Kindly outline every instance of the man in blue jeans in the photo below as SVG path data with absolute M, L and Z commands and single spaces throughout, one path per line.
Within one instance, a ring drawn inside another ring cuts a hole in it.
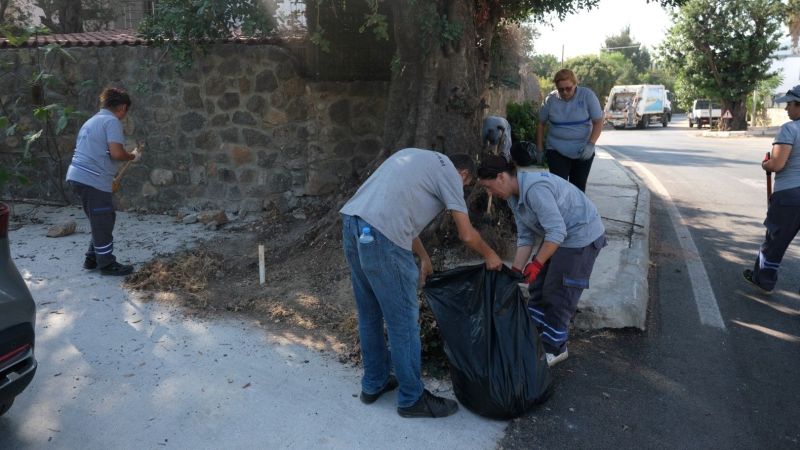
M 407 148 L 394 153 L 370 176 L 340 211 L 343 222 L 343 245 L 346 258 L 351 270 L 351 278 L 358 311 L 361 348 L 364 370 L 360 400 L 367 404 L 373 403 L 384 393 L 399 387 L 397 414 L 406 417 L 446 417 L 458 410 L 456 401 L 435 396 L 425 389 L 421 377 L 421 346 L 418 321 L 418 304 L 417 289 L 433 271 L 431 261 L 418 235 L 444 208 L 450 212 L 458 230 L 459 239 L 484 258 L 488 270 L 499 270 L 502 265 L 501 259 L 484 241 L 470 223 L 463 188 L 474 179 L 475 166 L 469 155 L 453 155 L 449 157 L 437 152 L 413 148 Z M 373 240 L 360 242 L 359 237 L 367 226 Z M 391 352 L 384 337 L 384 321 L 386 326 Z M 414 253 L 420 258 L 420 268 L 415 264 Z M 390 374 L 393 366 L 396 375 Z

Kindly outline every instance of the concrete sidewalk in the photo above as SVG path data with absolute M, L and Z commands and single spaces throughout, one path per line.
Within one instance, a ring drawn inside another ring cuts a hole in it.
M 90 227 L 78 207 L 54 208 L 38 208 L 34 221 L 10 232 L 11 253 L 37 304 L 36 355 L 40 365 L 32 383 L 0 421 L 0 447 L 4 449 L 218 449 L 288 448 L 307 449 L 433 449 L 452 448 L 491 449 L 502 438 L 507 422 L 484 419 L 461 407 L 456 415 L 442 419 L 403 419 L 396 414 L 396 392 L 389 393 L 368 407 L 359 401 L 361 368 L 341 364 L 335 357 L 306 347 L 307 339 L 289 332 L 277 332 L 243 316 L 199 317 L 171 303 L 153 302 L 122 288 L 121 279 L 83 270 L 81 265 Z M 167 216 L 132 214 L 118 212 L 115 251 L 123 261 L 140 265 L 158 253 L 167 254 L 215 235 L 198 224 L 182 226 Z M 79 227 L 75 235 L 55 239 L 44 237 L 49 226 L 71 218 Z M 427 389 L 453 399 L 450 383 L 426 379 Z
M 615 328 L 635 327 L 643 330 L 645 326 L 648 296 L 649 234 L 649 217 L 650 197 L 649 190 L 629 170 L 625 168 L 608 153 L 598 146 L 587 185 L 587 195 L 595 204 L 602 218 L 605 227 L 608 244 L 598 255 L 590 281 L 590 288 L 584 291 L 579 304 L 579 311 L 574 320 L 576 327 L 584 329 Z M 546 170 L 538 166 L 519 170 L 535 172 Z
M 587 195 L 596 205 L 605 225 L 609 245 L 600 252 L 590 280 L 590 288 L 584 292 L 579 305 L 579 313 L 575 319 L 575 326 L 586 329 L 634 327 L 644 329 L 649 295 L 648 284 L 650 213 L 650 192 L 637 177 L 625 168 L 608 153 L 602 149 L 597 152 L 587 185 Z
M 37 210 L 36 221 L 10 232 L 11 254 L 37 302 L 37 357 L 40 367 L 30 387 L 0 421 L 0 448 L 102 449 L 111 448 L 323 448 L 327 449 L 392 448 L 397 449 L 494 448 L 503 435 L 507 422 L 484 419 L 461 407 L 456 415 L 443 419 L 401 419 L 396 412 L 394 391 L 368 407 L 358 401 L 360 371 L 306 347 L 301 337 L 273 331 L 241 316 L 200 318 L 168 303 L 150 302 L 122 288 L 118 279 L 84 271 L 80 265 L 89 235 L 87 222 L 79 208 L 41 208 Z M 649 195 L 619 163 L 599 149 L 589 180 L 589 196 L 596 203 L 606 226 L 609 242 L 597 260 L 590 287 L 584 294 L 576 324 L 584 328 L 644 326 L 647 298 Z M 118 215 L 115 247 L 122 260 L 140 265 L 158 253 L 171 253 L 215 234 L 199 225 L 178 225 L 168 216 L 122 214 Z M 49 226 L 67 219 L 77 220 L 78 234 L 56 239 L 44 237 Z M 426 379 L 428 389 L 453 399 L 450 383 Z

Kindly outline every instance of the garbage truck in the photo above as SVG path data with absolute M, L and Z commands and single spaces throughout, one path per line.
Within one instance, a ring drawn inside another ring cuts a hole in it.
M 615 129 L 634 128 L 646 128 L 653 124 L 660 124 L 666 128 L 671 119 L 671 104 L 668 93 L 663 85 L 619 85 L 613 87 L 608 95 L 604 110 L 605 122 L 611 124 Z

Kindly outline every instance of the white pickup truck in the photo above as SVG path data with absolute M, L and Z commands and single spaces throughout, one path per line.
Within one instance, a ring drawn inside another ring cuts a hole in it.
M 702 128 L 703 124 L 713 125 L 719 121 L 722 115 L 722 108 L 718 103 L 705 99 L 697 99 L 693 101 L 692 109 L 688 114 L 690 128 L 696 124 L 698 128 Z

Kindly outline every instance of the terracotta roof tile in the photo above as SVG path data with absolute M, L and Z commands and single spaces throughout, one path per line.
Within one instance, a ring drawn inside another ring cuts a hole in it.
M 142 37 L 133 29 L 114 30 L 67 34 L 40 35 L 29 38 L 20 48 L 30 48 L 48 45 L 54 43 L 67 47 L 96 47 L 124 45 L 128 46 L 147 45 L 148 41 Z M 238 36 L 226 39 L 222 42 L 230 43 L 253 44 L 275 44 L 286 41 L 287 37 L 270 36 L 253 38 Z M 0 48 L 15 48 L 4 38 L 0 38 Z M 292 39 L 297 37 L 288 37 Z

